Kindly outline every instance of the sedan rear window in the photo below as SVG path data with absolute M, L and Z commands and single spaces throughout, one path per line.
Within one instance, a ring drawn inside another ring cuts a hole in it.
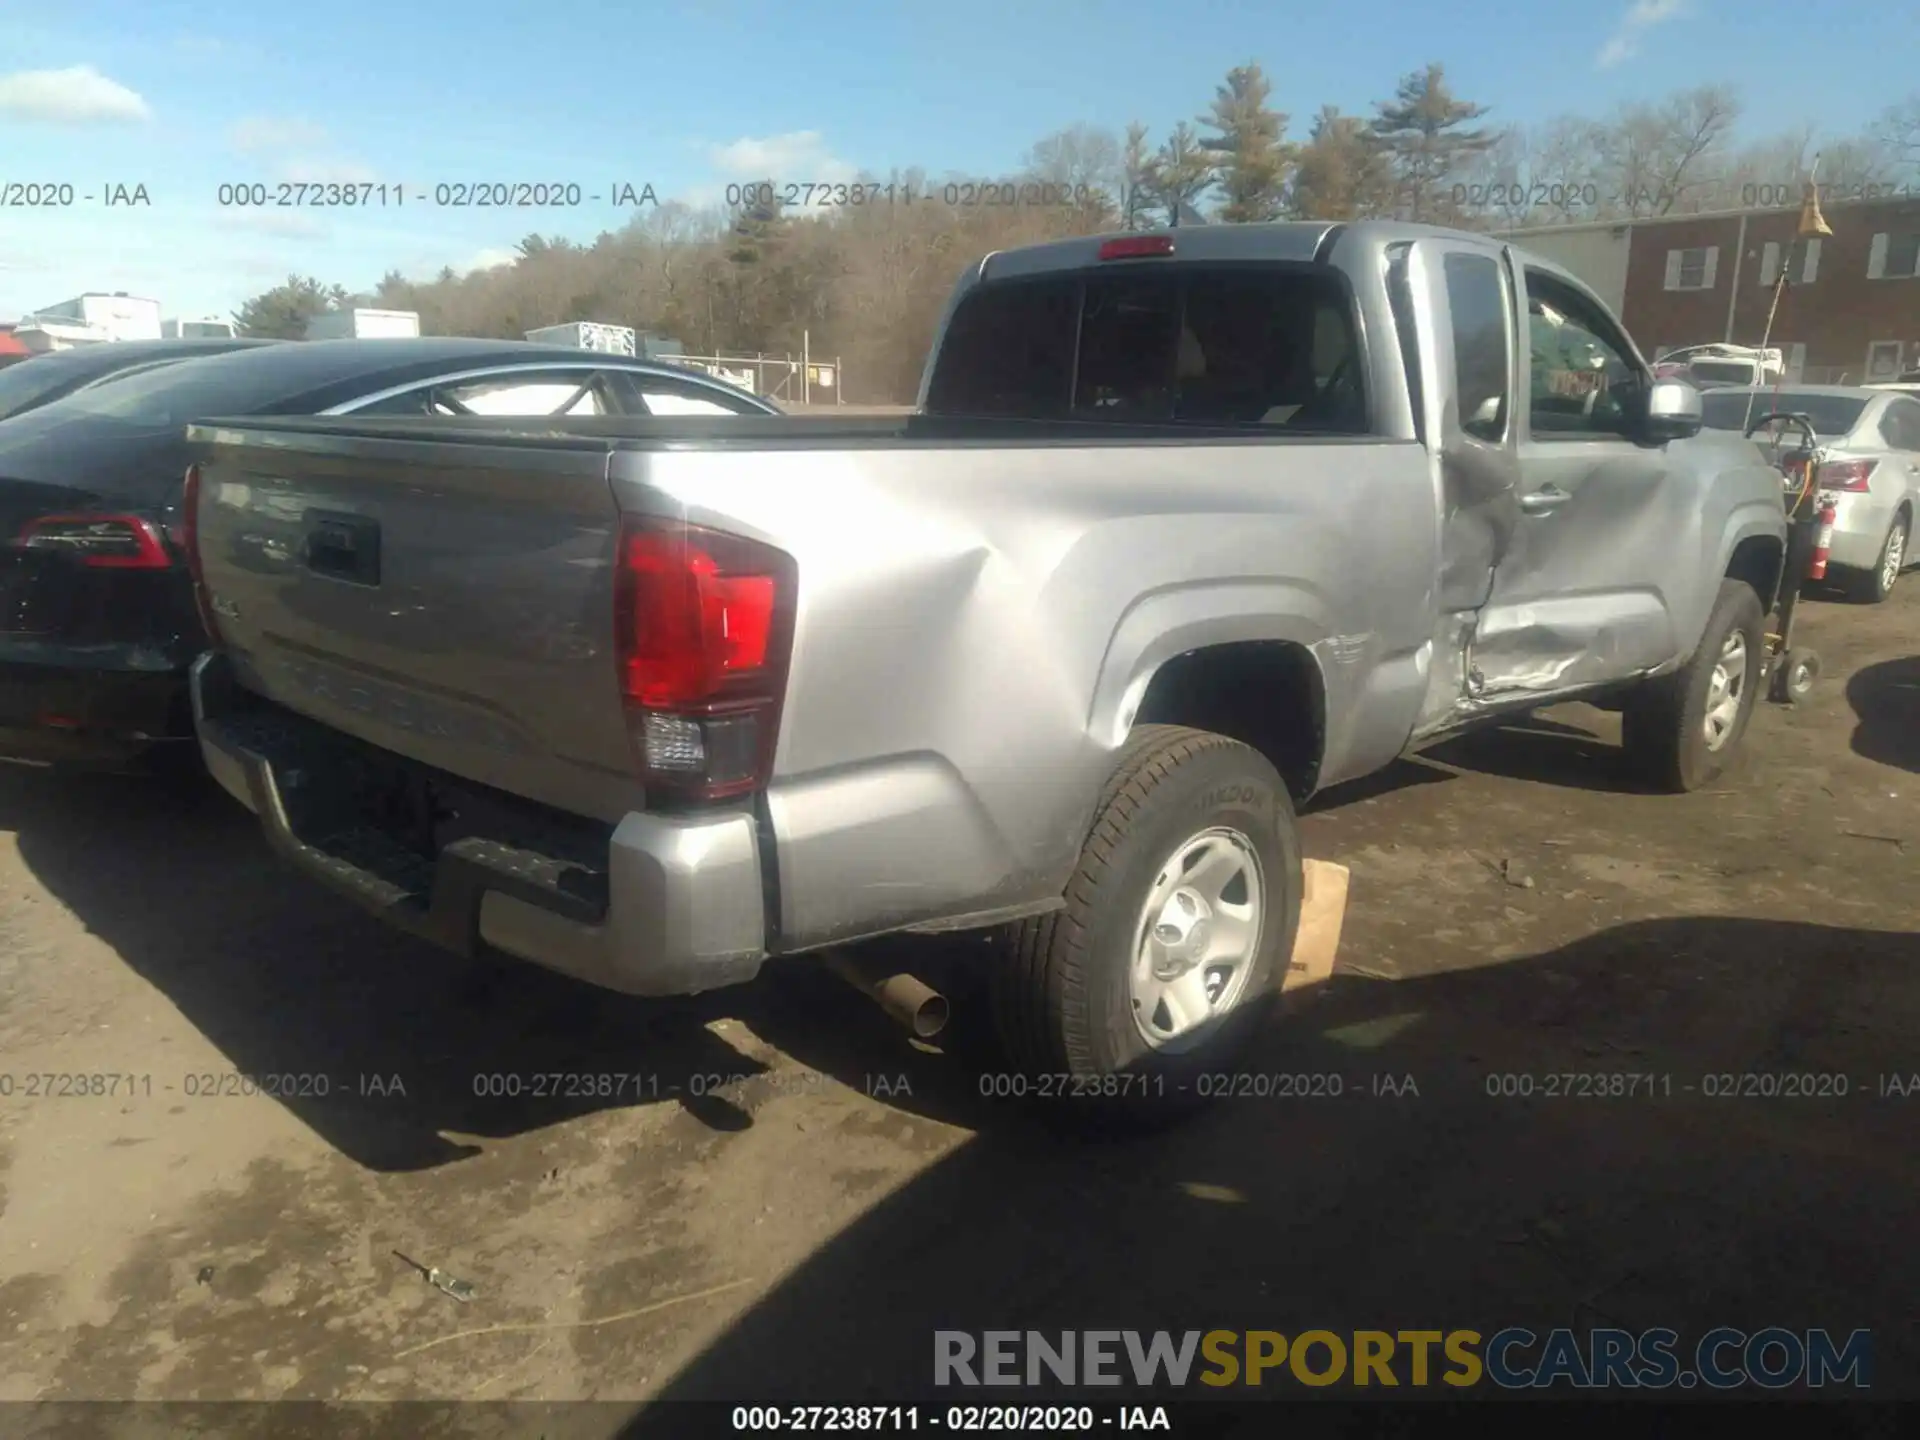
M 1825 437 L 1839 437 L 1853 430 L 1869 402 L 1865 399 L 1820 393 L 1722 390 L 1708 392 L 1701 397 L 1705 427 L 1742 433 L 1751 422 L 1771 413 L 1800 413 L 1808 417 L 1818 435 Z
M 40 402 L 45 397 L 68 385 L 81 383 L 72 370 L 40 357 L 34 357 L 0 369 L 0 419 Z
M 257 352 L 245 350 L 127 373 L 76 393 L 45 407 L 50 417 L 83 415 L 120 421 L 144 428 L 173 428 L 209 416 L 255 414 L 310 387 L 302 378 L 291 378 L 276 366 L 262 363 Z
M 984 284 L 963 297 L 941 344 L 928 392 L 928 413 L 995 418 L 1273 426 L 1306 431 L 1364 434 L 1367 425 L 1363 372 L 1349 295 L 1340 277 L 1327 267 L 1262 265 L 1257 268 L 1185 266 L 1158 271 L 1135 269 L 1078 273 Z
M 1714 384 L 1753 385 L 1759 377 L 1754 365 L 1746 362 L 1698 361 L 1691 362 L 1688 368 L 1693 380 Z

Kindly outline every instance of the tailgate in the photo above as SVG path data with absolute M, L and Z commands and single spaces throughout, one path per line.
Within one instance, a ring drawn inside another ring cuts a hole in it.
M 194 426 L 202 477 L 195 519 L 201 568 L 213 618 L 243 688 L 391 752 L 576 814 L 612 820 L 642 804 L 616 681 L 613 572 L 620 517 L 607 479 L 607 442 L 578 434 L 513 435 L 349 421 Z

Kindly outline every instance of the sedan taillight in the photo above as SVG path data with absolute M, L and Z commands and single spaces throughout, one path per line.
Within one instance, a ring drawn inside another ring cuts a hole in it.
M 61 552 L 88 568 L 160 570 L 174 565 L 158 526 L 142 516 L 112 513 L 70 513 L 42 516 L 26 523 L 14 542 L 24 549 Z
M 1820 488 L 1834 491 L 1860 493 L 1868 491 L 1870 477 L 1877 466 L 1877 461 L 1869 458 L 1827 462 L 1819 466 L 1817 479 Z

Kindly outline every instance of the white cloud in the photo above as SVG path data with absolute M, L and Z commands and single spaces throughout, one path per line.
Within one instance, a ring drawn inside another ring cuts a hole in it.
M 254 116 L 242 119 L 233 126 L 229 134 L 230 143 L 238 151 L 251 154 L 265 151 L 294 150 L 312 151 L 324 148 L 329 141 L 325 128 L 301 119 Z
M 1686 13 L 1690 0 L 1634 0 L 1620 20 L 1613 35 L 1607 40 L 1596 57 L 1596 69 L 1610 69 L 1635 55 L 1646 32 Z
M 272 158 L 274 178 L 284 182 L 315 184 L 365 184 L 377 182 L 380 176 L 374 168 L 331 152 L 330 134 L 324 127 L 298 117 L 255 116 L 240 119 L 229 131 L 229 143 L 238 153 Z
M 68 124 L 115 122 L 142 122 L 152 117 L 148 104 L 138 93 L 104 75 L 88 64 L 58 70 L 22 71 L 0 76 L 0 114 L 10 118 Z
M 464 263 L 453 267 L 462 274 L 493 269 L 514 264 L 519 258 L 519 252 L 511 248 L 491 247 L 481 250 Z
M 806 130 L 765 137 L 743 137 L 728 144 L 709 148 L 709 159 L 715 167 L 734 179 L 763 180 L 804 185 L 811 182 L 844 183 L 858 177 L 858 167 L 831 154 L 820 131 Z

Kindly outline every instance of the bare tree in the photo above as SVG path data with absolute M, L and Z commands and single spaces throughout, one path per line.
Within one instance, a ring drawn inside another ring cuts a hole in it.
M 1124 183 L 1121 143 L 1110 130 L 1078 123 L 1044 138 L 1029 149 L 1024 168 L 1027 175 L 1036 181 L 1063 189 L 1074 195 L 1090 193 L 1117 198 Z
M 1727 86 L 1710 85 L 1683 92 L 1660 104 L 1627 107 L 1596 133 L 1608 186 L 1624 215 L 1638 218 L 1719 208 L 1723 183 L 1716 170 L 1740 116 L 1739 100 Z
M 1898 179 L 1920 178 L 1920 92 L 1885 111 L 1875 123 L 1871 133 L 1871 142 L 1886 153 Z
M 1121 211 L 1124 227 L 1130 230 L 1140 228 L 1145 222 L 1146 207 L 1152 198 L 1152 157 L 1148 149 L 1148 127 L 1139 121 L 1128 125 L 1121 159 L 1122 181 Z
M 1454 223 L 1470 228 L 1486 226 L 1501 230 L 1518 229 L 1532 221 L 1537 207 L 1534 176 L 1538 173 L 1528 132 L 1521 126 L 1509 126 L 1495 132 L 1493 144 L 1476 156 L 1459 173 L 1447 198 L 1447 209 Z M 1547 183 L 1541 182 L 1540 202 L 1546 200 Z

